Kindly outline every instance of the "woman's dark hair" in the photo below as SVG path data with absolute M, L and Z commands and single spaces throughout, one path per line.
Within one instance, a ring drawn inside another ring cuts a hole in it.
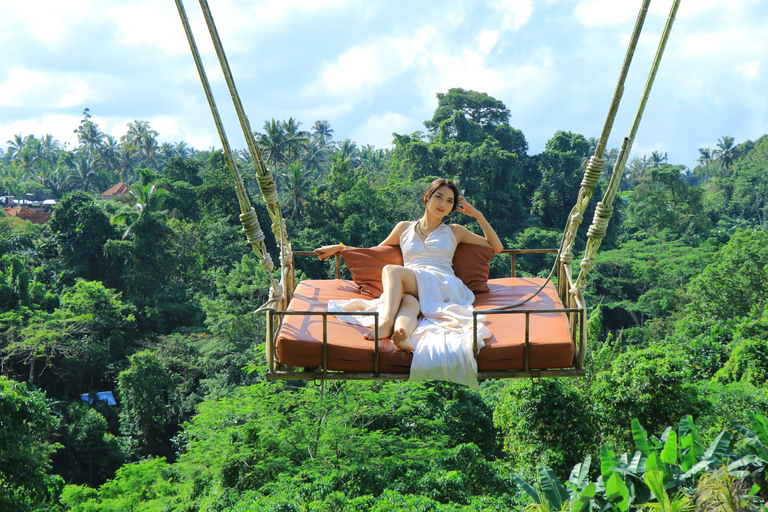
M 442 178 L 434 180 L 425 191 L 423 200 L 425 205 L 438 189 L 444 186 L 448 186 L 452 190 L 454 194 L 454 201 L 451 212 L 455 211 L 458 205 L 459 201 L 459 193 L 458 189 L 454 183 L 450 180 Z

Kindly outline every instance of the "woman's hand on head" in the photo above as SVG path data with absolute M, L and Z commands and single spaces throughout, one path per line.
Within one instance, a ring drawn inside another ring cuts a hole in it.
M 467 202 L 463 195 L 459 197 L 459 202 L 456 209 L 461 212 L 471 217 L 475 218 L 479 213 L 471 204 Z

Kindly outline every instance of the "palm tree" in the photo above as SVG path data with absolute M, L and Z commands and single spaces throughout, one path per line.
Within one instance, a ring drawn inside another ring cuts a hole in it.
M 641 158 L 636 156 L 631 159 L 625 168 L 624 178 L 622 181 L 622 190 L 628 190 L 632 189 L 640 178 L 644 177 L 650 165 L 649 161 L 645 156 Z
M 273 166 L 277 166 L 283 163 L 288 159 L 285 153 L 286 145 L 286 137 L 284 129 L 281 124 L 273 118 L 271 121 L 266 121 L 264 125 L 265 134 L 256 133 L 258 143 L 261 147 L 267 162 Z
M 94 188 L 98 177 L 93 157 L 87 156 L 81 153 L 75 160 L 72 167 L 67 170 L 66 186 L 71 189 L 76 190 L 80 190 L 87 192 Z
M 336 143 L 336 157 L 342 160 L 348 160 L 350 164 L 350 168 L 354 169 L 358 167 L 358 150 L 355 142 L 348 138 L 346 138 Z
M 42 160 L 50 164 L 54 163 L 58 158 L 59 153 L 63 148 L 61 142 L 59 141 L 50 134 L 46 134 L 40 141 L 40 156 Z
M 734 142 L 734 137 L 724 136 L 720 139 L 718 139 L 717 148 L 713 153 L 715 160 L 719 165 L 718 169 L 721 171 L 730 169 L 735 163 L 736 158 Z
M 104 140 L 99 149 L 99 159 L 107 172 L 117 171 L 119 167 L 120 154 L 121 150 L 121 145 L 117 139 L 110 135 L 105 135 Z
M 307 142 L 309 138 L 309 133 L 300 129 L 302 122 L 295 120 L 291 117 L 288 121 L 283 121 L 282 124 L 286 138 L 288 155 L 291 161 L 296 161 L 300 150 Z
M 704 182 L 708 181 L 708 174 L 710 165 L 714 162 L 714 153 L 711 148 L 707 147 L 708 148 L 699 148 L 698 150 L 700 155 L 698 160 L 700 167 L 704 169 Z
M 55 199 L 59 199 L 67 192 L 68 186 L 68 178 L 69 176 L 65 168 L 44 163 L 41 170 L 40 177 L 41 184 L 47 189 L 51 190 L 52 198 Z
M 330 123 L 326 120 L 317 120 L 314 124 L 312 134 L 315 138 L 319 140 L 322 145 L 324 145 L 333 138 L 333 133 L 334 131 L 331 127 Z
M 373 175 L 383 170 L 385 156 L 387 152 L 383 149 L 377 149 L 374 145 L 366 144 L 359 150 L 359 163 L 358 168 L 366 171 L 369 175 Z
M 292 213 L 290 218 L 292 219 L 301 214 L 302 205 L 305 201 L 311 187 L 307 177 L 307 173 L 302 169 L 301 164 L 290 164 L 287 171 L 281 174 L 281 178 L 283 182 L 283 189 L 286 196 L 285 205 L 291 208 Z
M 657 151 L 653 151 L 651 155 L 650 160 L 651 168 L 659 168 L 663 163 L 667 163 L 667 153 L 664 153 L 664 155 Z
M 13 140 L 8 140 L 7 142 L 8 146 L 7 155 L 11 160 L 15 159 L 17 155 L 21 153 L 29 141 L 34 137 L 30 135 L 24 137 L 20 134 L 15 135 Z
M 82 147 L 88 151 L 90 155 L 94 155 L 97 151 L 103 142 L 105 135 L 99 128 L 97 124 L 89 120 L 84 120 L 75 132 Z
M 155 213 L 159 212 L 166 197 L 169 193 L 163 188 L 156 186 L 153 182 L 143 186 L 139 183 L 134 183 L 129 191 L 134 201 L 133 208 L 139 213 Z
M 128 123 L 128 132 L 121 139 L 126 145 L 126 149 L 131 152 L 135 152 L 141 154 L 145 158 L 147 167 L 152 167 L 152 162 L 156 160 L 155 151 L 158 145 L 157 138 L 158 132 L 150 128 L 148 121 L 142 121 L 136 120 L 132 123 Z
M 22 152 L 17 154 L 15 159 L 17 167 L 22 170 L 27 180 L 35 180 L 39 166 L 40 160 L 38 155 L 34 148 L 28 145 Z
M 129 193 L 129 199 L 133 204 L 133 209 L 138 215 L 138 219 L 130 224 L 123 234 L 122 238 L 125 239 L 131 234 L 134 227 L 140 225 L 141 221 L 148 221 L 158 226 L 162 226 L 162 231 L 173 233 L 171 229 L 165 225 L 166 220 L 164 215 L 161 211 L 162 206 L 165 199 L 168 195 L 168 191 L 151 183 L 142 186 L 138 181 L 131 186 Z M 128 218 L 132 215 L 126 213 L 115 215 L 111 220 L 115 224 L 119 224 L 126 223 Z
M 191 148 L 187 144 L 186 142 L 182 141 L 176 143 L 174 149 L 173 156 L 183 159 L 185 159 L 191 156 L 192 152 Z
M 307 145 L 301 157 L 301 163 L 308 173 L 314 174 L 318 181 L 327 176 L 331 166 L 328 157 L 328 152 L 324 145 L 317 139 L 313 139 Z
M 158 166 L 162 168 L 174 155 L 175 147 L 172 143 L 164 142 L 159 146 L 159 155 Z
M 117 169 L 122 181 L 126 183 L 131 183 L 136 180 L 136 175 L 134 168 L 133 158 L 131 152 L 122 145 L 116 154 L 117 160 Z

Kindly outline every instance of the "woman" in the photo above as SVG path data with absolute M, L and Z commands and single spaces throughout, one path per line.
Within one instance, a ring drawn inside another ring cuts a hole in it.
M 379 338 L 390 338 L 400 350 L 415 352 L 410 376 L 414 380 L 414 368 L 431 368 L 437 359 L 454 357 L 444 352 L 446 343 L 464 354 L 459 357 L 460 374 L 467 371 L 466 365 L 474 365 L 474 358 L 469 362 L 466 357 L 468 338 L 471 346 L 471 305 L 474 301 L 474 295 L 453 272 L 452 263 L 453 255 L 459 242 L 491 247 L 496 254 L 503 249 L 500 239 L 481 213 L 460 196 L 454 183 L 446 179 L 436 179 L 424 193 L 425 212 L 419 220 L 399 222 L 381 245 L 399 245 L 403 254 L 404 266 L 386 265 L 382 272 L 383 293 L 377 300 L 330 301 L 329 310 L 375 310 L 380 311 Z M 477 220 L 485 237 L 474 234 L 462 225 L 443 223 L 444 218 L 455 209 Z M 326 246 L 316 249 L 320 259 L 325 259 L 341 251 L 345 247 L 339 244 Z M 344 321 L 370 326 L 370 317 L 364 316 L 350 317 L 338 317 Z M 484 328 L 477 338 L 482 339 L 491 334 Z M 364 335 L 371 340 L 374 335 L 372 329 Z M 432 375 L 420 378 L 447 378 Z M 417 343 L 413 342 L 414 332 Z M 449 374 L 454 370 L 446 369 Z

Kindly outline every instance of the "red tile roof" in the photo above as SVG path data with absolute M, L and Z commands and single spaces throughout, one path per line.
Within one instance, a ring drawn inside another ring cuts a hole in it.
M 4 212 L 10 217 L 14 217 L 20 219 L 28 220 L 36 224 L 45 224 L 51 219 L 51 212 L 37 212 L 25 206 L 15 206 L 10 208 L 3 208 Z
M 102 199 L 111 199 L 116 196 L 125 195 L 129 192 L 131 187 L 125 183 L 121 182 L 102 193 L 101 196 Z

